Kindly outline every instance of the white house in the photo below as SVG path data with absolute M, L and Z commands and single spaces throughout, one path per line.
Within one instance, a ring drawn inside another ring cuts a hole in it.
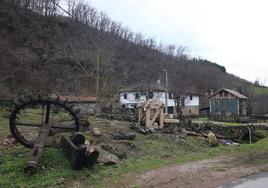
M 135 108 L 138 103 L 142 101 L 146 101 L 147 100 L 146 98 L 146 94 L 139 91 L 126 91 L 124 92 L 120 92 L 120 103 L 122 107 L 127 108 Z
M 166 92 L 163 90 L 155 90 L 151 91 L 147 91 L 143 92 L 139 91 L 124 91 L 120 92 L 120 103 L 122 107 L 127 108 L 135 108 L 138 103 L 144 101 L 146 101 L 150 99 L 154 99 L 158 100 L 162 102 L 166 105 Z M 168 99 L 167 101 L 168 113 L 173 115 L 175 106 L 175 101 L 173 98 L 173 94 L 170 92 L 169 91 L 167 98 Z
M 181 98 L 183 99 L 182 102 L 182 115 L 187 116 L 199 116 L 200 97 L 200 95 L 198 94 L 193 94 L 189 93 L 187 94 L 183 97 Z

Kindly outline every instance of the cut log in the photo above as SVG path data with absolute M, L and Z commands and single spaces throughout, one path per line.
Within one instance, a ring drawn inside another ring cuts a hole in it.
M 77 132 L 76 133 L 75 132 L 71 138 L 71 140 L 74 144 L 75 145 L 78 147 L 84 144 L 85 142 L 85 137 L 83 133 Z
M 91 166 L 95 164 L 99 155 L 99 151 L 93 148 L 89 149 L 88 147 L 84 146 L 77 147 L 70 139 L 63 136 L 61 141 L 62 149 L 66 156 L 69 161 L 70 161 L 73 168 L 73 169 L 78 170 L 83 169 L 81 168 Z

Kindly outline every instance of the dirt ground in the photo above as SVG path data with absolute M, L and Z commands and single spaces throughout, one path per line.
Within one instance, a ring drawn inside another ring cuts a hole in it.
M 192 162 L 182 165 L 175 165 L 164 167 L 147 172 L 139 174 L 126 174 L 117 184 L 111 185 L 110 183 L 109 187 L 129 187 L 162 188 L 213 188 L 218 187 L 224 185 L 233 181 L 250 175 L 255 174 L 261 171 L 263 167 L 239 165 L 233 165 L 232 161 L 237 159 L 222 156 L 214 159 L 203 160 L 201 161 Z

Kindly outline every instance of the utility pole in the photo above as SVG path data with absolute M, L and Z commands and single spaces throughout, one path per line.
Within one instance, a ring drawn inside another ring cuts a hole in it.
M 96 74 L 97 72 L 96 79 L 96 97 L 98 97 L 99 91 L 99 80 L 100 76 L 99 75 L 99 71 L 100 57 L 100 49 L 98 48 L 97 52 L 96 67 Z
M 165 104 L 166 102 L 165 109 L 165 113 L 168 114 L 168 74 L 167 69 L 164 69 L 165 75 L 165 80 L 166 84 L 165 82 L 166 86 L 165 84 L 165 91 L 166 89 L 165 94 Z

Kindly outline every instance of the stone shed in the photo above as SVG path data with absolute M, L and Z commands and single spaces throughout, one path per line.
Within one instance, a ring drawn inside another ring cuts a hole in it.
M 96 108 L 96 104 L 97 98 L 94 96 L 59 96 L 60 100 L 66 100 L 68 97 L 68 103 L 74 104 L 75 108 L 79 108 L 83 114 L 89 115 L 94 113 L 94 112 Z

